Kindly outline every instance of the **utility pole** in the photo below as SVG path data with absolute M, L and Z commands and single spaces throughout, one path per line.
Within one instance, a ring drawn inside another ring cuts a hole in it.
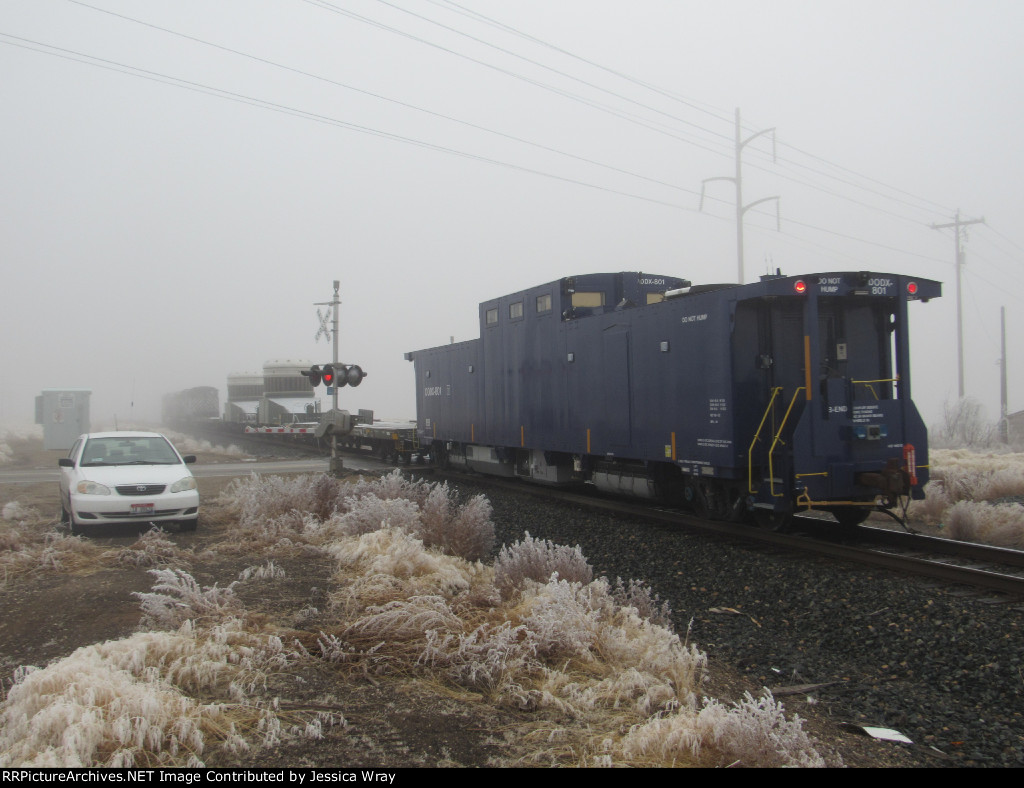
M 738 107 L 735 111 L 735 176 L 722 176 L 705 179 L 702 184 L 700 211 L 703 207 L 704 193 L 704 186 L 711 181 L 722 180 L 733 181 L 735 185 L 736 199 L 736 223 L 738 274 L 738 284 L 744 284 L 744 257 L 743 218 L 746 212 L 757 205 L 768 201 L 775 200 L 777 204 L 777 225 L 779 229 L 781 223 L 778 205 L 780 198 L 776 196 L 759 199 L 745 206 L 743 205 L 742 190 L 742 149 L 753 140 L 765 134 L 771 134 L 773 145 L 773 163 L 775 159 L 775 128 L 770 128 L 756 133 L 743 140 L 740 119 L 740 111 Z
M 1007 365 L 1006 340 L 1005 317 L 1005 305 L 1001 309 L 1001 358 L 1000 362 L 1001 370 L 1001 400 L 999 430 L 1000 439 L 1004 444 L 1009 442 L 1008 428 Z
M 962 238 L 966 237 L 966 227 L 973 224 L 985 223 L 984 217 L 977 219 L 961 220 L 959 210 L 957 210 L 953 222 L 942 224 L 931 224 L 931 228 L 936 230 L 954 228 L 956 282 L 957 292 L 956 307 L 957 329 L 958 367 L 958 398 L 962 400 L 965 394 L 964 379 L 963 334 L 962 301 L 962 267 L 964 263 L 964 255 L 962 243 Z

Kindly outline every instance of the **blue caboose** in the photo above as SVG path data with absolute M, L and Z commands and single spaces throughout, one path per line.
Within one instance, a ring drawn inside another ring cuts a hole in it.
M 755 513 L 769 522 L 782 522 L 797 510 L 815 508 L 833 512 L 842 523 L 857 523 L 878 505 L 888 510 L 907 497 L 920 497 L 927 478 L 927 435 L 911 397 L 907 303 L 941 296 L 941 283 L 890 274 L 847 272 L 791 277 L 772 275 L 748 285 L 693 285 L 676 277 L 626 272 L 572 276 L 480 304 L 480 339 L 408 353 L 415 366 L 419 439 L 439 463 L 549 483 L 590 482 L 602 490 L 685 501 L 711 516 L 736 520 Z

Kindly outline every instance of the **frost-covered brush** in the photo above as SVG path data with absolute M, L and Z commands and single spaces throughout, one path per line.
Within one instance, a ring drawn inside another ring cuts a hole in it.
M 694 719 L 700 713 L 696 701 L 707 667 L 706 655 L 639 611 L 667 616 L 667 608 L 642 583 L 590 579 L 592 570 L 580 551 L 529 538 L 503 551 L 494 570 L 438 553 L 402 529 L 390 527 L 337 541 L 328 550 L 340 563 L 334 579 L 336 610 L 349 624 L 318 638 L 318 651 L 326 661 L 392 675 L 413 671 L 424 679 L 437 678 L 515 708 L 566 715 L 577 721 L 565 741 L 589 765 L 609 765 L 627 760 L 616 748 L 623 729 L 686 712 Z M 710 705 L 689 739 L 702 753 L 711 749 L 701 736 L 727 731 L 735 719 L 753 715 L 753 724 L 770 717 L 775 728 L 796 736 L 778 722 L 775 707 L 752 701 L 718 721 L 717 706 Z M 632 760 L 699 762 L 691 749 L 679 754 L 651 755 L 638 745 Z M 603 729 L 601 752 L 580 749 Z M 803 749 L 792 760 L 806 766 L 814 761 Z M 583 579 L 562 579 L 555 566 Z M 493 586 L 501 580 L 508 591 L 503 598 Z M 484 581 L 493 584 L 489 594 L 479 588 Z M 731 754 L 728 741 L 718 749 Z
M 513 618 L 525 627 L 528 641 L 546 666 L 543 679 L 537 686 L 542 694 L 540 705 L 579 715 L 598 709 L 629 708 L 644 716 L 676 705 L 693 703 L 704 675 L 707 656 L 694 647 L 686 645 L 670 630 L 641 617 L 633 606 L 621 606 L 612 597 L 605 577 L 585 584 L 560 581 L 553 577 L 546 586 L 532 585 L 524 592 Z
M 313 487 L 316 476 L 304 475 L 289 478 L 253 474 L 248 477 L 235 479 L 218 497 L 217 501 L 238 517 L 240 526 L 245 527 L 295 511 L 305 514 L 313 509 Z
M 447 679 L 464 687 L 502 697 L 517 707 L 546 707 L 577 714 L 603 707 L 630 706 L 643 713 L 675 703 L 692 702 L 706 661 L 703 653 L 684 645 L 674 633 L 641 617 L 634 606 L 618 603 L 604 579 L 587 584 L 564 582 L 553 576 L 546 585 L 529 581 L 513 607 L 500 606 L 497 593 L 476 595 L 481 607 L 458 606 L 466 591 L 452 586 L 446 594 L 409 595 L 380 604 L 359 606 L 351 596 L 368 590 L 393 595 L 409 587 L 386 569 L 398 567 L 407 581 L 437 576 L 435 560 L 417 541 L 398 531 L 370 533 L 345 545 L 344 559 L 363 574 L 346 585 L 342 593 L 354 622 L 340 632 L 340 641 L 360 652 L 380 642 L 380 652 L 405 660 L 417 648 L 416 666 L 440 671 Z
M 209 630 L 198 629 L 189 622 L 176 632 L 150 632 L 79 649 L 68 657 L 42 669 L 20 669 L 0 711 L 0 766 L 203 766 L 202 757 L 216 749 L 236 754 L 279 742 L 283 734 L 321 737 L 324 722 L 317 717 L 296 726 L 282 726 L 274 703 L 256 705 L 249 695 L 265 682 L 267 674 L 286 668 L 295 657 L 277 638 L 247 633 L 238 621 L 230 621 Z M 200 702 L 190 695 L 209 695 L 227 692 L 235 702 Z
M 333 580 L 337 589 L 331 596 L 332 604 L 350 618 L 358 617 L 365 608 L 415 596 L 436 594 L 448 598 L 468 593 L 477 585 L 483 583 L 490 585 L 490 570 L 482 565 L 427 549 L 420 540 L 399 529 L 389 527 L 357 537 L 348 537 L 330 545 L 326 551 L 339 562 Z
M 658 716 L 631 729 L 622 741 L 620 752 L 625 764 L 641 760 L 650 765 L 695 765 L 712 767 L 741 766 L 755 768 L 788 767 L 824 767 L 829 765 L 819 753 L 815 740 L 803 731 L 801 718 L 786 719 L 782 705 L 765 689 L 765 694 L 757 700 L 748 691 L 742 700 L 728 706 L 708 698 L 700 710 L 682 708 L 674 712 Z
M 326 540 L 324 533 L 324 525 L 311 514 L 293 510 L 244 525 L 237 520 L 226 529 L 226 538 L 209 549 L 215 554 L 263 552 L 278 555 L 290 555 L 317 554 Z
M 31 507 L 27 507 L 15 500 L 4 504 L 0 512 L 0 516 L 5 521 L 12 522 L 16 522 L 23 525 L 30 524 L 36 524 L 42 521 L 42 519 L 37 511 Z
M 170 568 L 149 570 L 156 579 L 151 592 L 132 592 L 140 600 L 144 625 L 158 628 L 175 629 L 187 620 L 203 622 L 215 622 L 235 617 L 244 611 L 233 590 L 234 583 L 226 587 L 211 586 L 201 587 L 189 573 L 181 569 Z
M 981 543 L 1017 549 L 1024 548 L 1024 507 L 1018 504 L 1007 504 L 995 505 L 983 502 L 960 501 L 945 512 L 946 533 L 950 538 L 961 541 Z
M 933 478 L 942 478 L 948 491 L 960 490 L 954 499 L 989 500 L 1001 497 L 1024 495 L 1024 454 L 970 451 L 962 450 L 931 450 L 930 457 Z
M 633 607 L 641 617 L 672 631 L 673 627 L 671 606 L 667 600 L 663 601 L 651 588 L 646 582 L 631 579 L 628 583 L 617 577 L 615 583 L 610 588 L 613 598 L 618 605 L 625 607 Z
M 188 566 L 187 552 L 180 549 L 174 542 L 167 538 L 167 533 L 157 526 L 139 536 L 135 543 L 121 549 L 108 551 L 103 554 L 104 558 L 126 566 L 144 567 L 163 566 Z
M 504 599 L 509 599 L 526 586 L 526 581 L 544 584 L 556 573 L 560 579 L 588 583 L 593 579 L 593 570 L 583 555 L 579 545 L 572 547 L 554 544 L 547 540 L 533 539 L 527 531 L 523 540 L 502 547 L 495 562 L 495 584 Z
M 375 493 L 369 492 L 360 497 L 352 496 L 345 497 L 347 512 L 334 519 L 338 536 L 350 536 L 357 537 L 389 527 L 412 535 L 418 529 L 419 509 L 415 502 L 404 498 L 380 498 Z
M 420 507 L 430 493 L 432 485 L 420 479 L 407 479 L 400 470 L 396 470 L 375 480 L 360 479 L 346 494 L 351 497 L 358 498 L 368 495 L 373 495 L 381 499 L 394 499 L 399 498 L 411 501 Z
M 256 565 L 248 567 L 239 574 L 239 581 L 245 582 L 251 580 L 278 580 L 286 578 L 286 572 L 284 568 L 275 564 L 273 560 L 268 560 L 264 565 Z
M 87 572 L 100 570 L 104 564 L 102 548 L 84 539 L 77 537 L 68 537 L 55 531 L 42 531 L 16 522 L 0 521 L 0 565 L 8 577 L 36 572 Z
M 457 505 L 455 493 L 445 484 L 434 485 L 420 506 L 419 523 L 414 535 L 422 540 L 427 547 L 436 547 L 448 554 L 472 561 L 484 559 L 490 555 L 495 539 L 494 525 L 491 520 L 492 506 L 485 496 L 478 494 L 461 506 Z

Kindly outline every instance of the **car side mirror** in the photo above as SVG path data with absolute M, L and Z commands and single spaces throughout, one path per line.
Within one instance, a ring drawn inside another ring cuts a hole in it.
M 182 458 L 184 463 L 189 464 L 196 463 L 197 459 L 196 455 L 184 455 Z
M 59 458 L 58 461 L 58 466 L 61 467 L 73 468 L 75 465 L 73 460 L 69 458 Z

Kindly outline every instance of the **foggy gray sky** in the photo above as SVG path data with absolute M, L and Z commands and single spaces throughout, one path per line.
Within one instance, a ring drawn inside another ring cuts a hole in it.
M 772 126 L 777 130 L 777 162 L 765 136 L 744 151 L 744 202 L 780 195 L 781 233 L 771 202 L 746 214 L 746 280 L 778 267 L 788 274 L 867 269 L 936 278 L 946 283 L 941 301 L 911 305 L 916 400 L 929 424 L 956 395 L 953 233 L 928 227 L 961 216 L 988 220 L 968 232 L 963 298 L 968 347 L 967 390 L 996 419 L 999 405 L 999 307 L 1007 308 L 1011 412 L 1024 408 L 1024 357 L 1019 348 L 1024 280 L 1024 147 L 1019 143 L 1024 5 L 1017 0 L 862 0 L 754 1 L 445 0 L 0 0 L 0 260 L 0 425 L 31 424 L 34 396 L 50 386 L 91 388 L 93 426 L 157 419 L 162 393 L 205 384 L 223 389 L 229 372 L 259 371 L 269 359 L 329 360 L 330 344 L 315 341 L 317 307 L 341 279 L 341 356 L 370 372 L 360 389 L 343 391 L 341 408 L 373 408 L 380 417 L 414 416 L 413 377 L 403 352 L 478 336 L 478 302 L 570 274 L 637 269 L 705 282 L 736 281 L 733 185 L 710 182 L 702 213 L 698 210 L 702 179 L 733 174 L 733 110 L 741 109 L 745 137 Z

